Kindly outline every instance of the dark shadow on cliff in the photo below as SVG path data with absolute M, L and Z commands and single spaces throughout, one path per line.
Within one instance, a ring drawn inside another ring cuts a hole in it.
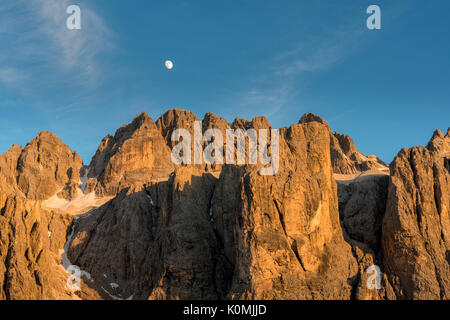
M 139 188 L 128 188 L 121 191 L 116 197 L 100 207 L 92 210 L 75 221 L 75 233 L 68 254 L 71 263 L 90 273 L 95 281 L 84 283 L 105 299 L 121 298 L 148 299 L 224 299 L 231 281 L 232 266 L 223 254 L 223 246 L 217 236 L 213 220 L 210 215 L 213 192 L 217 180 L 212 174 L 206 173 L 199 175 L 185 175 L 172 175 L 168 181 L 148 184 Z

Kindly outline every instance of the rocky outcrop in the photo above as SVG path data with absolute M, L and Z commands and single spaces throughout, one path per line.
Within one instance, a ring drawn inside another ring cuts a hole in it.
M 317 115 L 311 113 L 307 113 L 300 119 L 299 123 L 318 122 L 326 126 L 330 135 L 330 145 L 331 159 L 334 173 L 341 174 L 354 174 L 373 169 L 383 170 L 387 170 L 387 164 L 382 161 L 373 155 L 366 156 L 358 151 L 352 139 L 347 135 L 336 133 L 338 132 L 332 133 L 331 129 L 327 122 Z
M 194 165 L 174 166 L 171 160 L 172 134 L 176 129 L 187 129 L 192 135 L 197 117 L 190 111 L 174 109 L 161 116 L 155 124 L 145 112 L 103 139 L 89 166 L 83 166 L 80 158 L 51 133 L 43 132 L 24 148 L 14 146 L 0 157 L 0 299 L 431 299 L 449 299 L 449 157 L 449 136 L 437 130 L 428 146 L 402 150 L 391 165 L 389 177 L 384 163 L 374 156 L 365 156 L 357 150 L 351 138 L 332 131 L 324 119 L 312 114 L 305 114 L 297 124 L 279 130 L 279 168 L 275 175 L 261 175 L 262 163 L 248 165 L 249 149 L 245 150 L 246 164 Z M 207 113 L 199 129 L 203 135 L 209 128 L 221 130 L 225 143 L 226 129 L 273 129 L 266 118 L 237 119 L 231 124 L 212 113 Z M 66 284 L 69 275 L 60 264 L 77 266 L 83 275 L 81 291 L 70 291 Z M 383 273 L 378 290 L 369 286 L 374 266 L 379 266 Z M 264 152 L 267 156 L 274 151 L 274 142 L 270 137 Z M 62 197 L 64 204 L 49 210 L 49 203 L 58 204 Z M 214 142 L 201 140 L 202 149 Z M 237 147 L 236 142 L 220 150 Z
M 382 240 L 385 272 L 389 274 L 390 281 L 393 285 L 397 299 L 450 299 L 450 272 L 449 261 L 450 239 L 450 220 L 449 216 L 450 200 L 450 174 L 448 168 L 448 157 L 450 137 L 448 133 L 445 138 L 441 131 L 436 131 L 427 147 L 415 147 L 408 149 L 402 149 L 391 164 L 390 168 L 391 172 L 389 187 L 386 213 L 383 221 Z
M 80 180 L 79 171 L 82 166 L 82 162 L 81 158 L 60 140 L 57 136 L 52 133 L 44 131 L 40 133 L 29 143 L 23 149 L 15 144 L 7 153 L 0 156 L 0 169 L 7 178 L 9 185 L 17 185 L 18 189 L 30 200 L 45 200 L 63 189 L 67 190 L 71 193 L 75 192 Z
M 63 248 L 65 243 L 67 230 L 71 222 L 71 217 L 64 214 L 42 210 L 38 206 L 34 206 L 18 196 L 0 194 L 0 299 L 71 299 L 71 292 L 65 289 L 67 276 L 61 265 L 61 259 L 58 251 Z
M 365 244 L 375 252 L 379 252 L 381 248 L 381 233 L 382 221 L 385 213 L 389 176 L 382 174 L 377 175 L 373 174 L 359 177 L 348 181 L 342 180 L 337 180 L 340 218 L 343 227 L 350 238 L 357 241 Z
M 340 180 L 336 179 L 338 195 L 340 220 L 343 231 L 344 237 L 348 243 L 352 246 L 352 252 L 358 264 L 357 286 L 353 293 L 353 298 L 360 300 L 390 300 L 395 299 L 395 295 L 386 275 L 382 273 L 383 256 L 381 251 L 382 221 L 385 213 L 389 176 L 378 171 L 369 171 L 355 177 L 351 176 L 344 180 Z M 380 283 L 373 282 L 377 275 L 374 268 L 379 268 L 380 276 Z M 380 286 L 375 290 L 367 284 L 373 285 L 376 284 Z
M 130 124 L 123 126 L 116 131 L 114 137 L 108 136 L 103 139 L 89 166 L 88 180 L 85 192 L 90 192 L 94 189 L 98 195 L 115 195 L 125 188 L 134 185 L 138 185 L 150 180 L 166 180 L 173 168 L 169 149 L 155 123 L 146 113 L 142 113 L 135 118 Z
M 95 280 L 93 286 L 108 299 L 112 295 L 125 298 L 131 296 L 136 299 L 216 299 L 225 297 L 222 288 L 226 286 L 220 275 L 226 271 L 220 270 L 217 262 L 220 254 L 210 215 L 210 203 L 216 178 L 197 169 L 179 167 L 168 182 L 150 183 L 140 188 L 131 188 L 124 190 L 113 200 L 92 212 L 86 217 L 77 220 L 75 236 L 71 244 L 69 257 L 72 262 L 90 273 Z M 108 283 L 117 283 L 119 287 L 111 289 Z
M 349 244 L 345 242 L 339 223 L 336 191 L 331 168 L 328 132 L 319 123 L 308 123 L 281 130 L 281 157 L 284 169 L 276 177 L 260 176 L 257 166 L 225 165 L 219 179 L 203 170 L 186 167 L 178 168 L 168 182 L 149 183 L 142 189 L 130 189 L 78 222 L 69 257 L 74 264 L 78 265 L 99 280 L 104 272 L 121 286 L 121 297 L 132 296 L 142 298 L 147 294 L 149 299 L 214 299 L 221 298 L 244 299 L 313 299 L 350 299 L 358 270 Z M 252 122 L 259 127 L 268 126 L 261 118 Z
M 16 186 L 17 178 L 17 172 L 18 160 L 21 155 L 23 151 L 23 147 L 14 144 L 8 151 L 0 156 L 0 173 L 5 180 L 3 186 L 4 189 L 7 186 Z
M 7 152 L 0 156 L 0 299 L 70 299 L 77 298 L 66 286 L 66 282 L 69 276 L 62 266 L 61 251 L 65 244 L 68 231 L 72 222 L 72 218 L 69 214 L 56 210 L 48 210 L 42 207 L 42 201 L 58 194 L 61 198 L 70 199 L 71 195 L 78 193 L 80 180 L 79 173 L 82 163 L 81 158 L 61 141 L 56 135 L 48 132 L 41 132 L 29 143 L 23 148 L 15 145 Z
M 171 109 L 164 114 L 157 120 L 156 124 L 168 146 L 172 149 L 177 142 L 172 141 L 172 133 L 177 129 L 183 129 L 188 130 L 192 137 L 194 136 L 194 122 L 199 120 L 195 114 L 190 111 L 186 110 L 178 109 Z
M 261 176 L 256 168 L 248 167 L 244 171 L 240 188 L 239 205 L 236 209 L 233 223 L 234 243 L 234 273 L 230 297 L 236 299 L 349 299 L 357 271 L 357 267 L 352 255 L 350 246 L 345 241 L 340 228 L 335 185 L 332 174 L 328 132 L 323 125 L 315 122 L 296 125 L 280 130 L 280 170 L 276 176 Z M 219 219 L 221 212 L 217 210 L 213 215 Z

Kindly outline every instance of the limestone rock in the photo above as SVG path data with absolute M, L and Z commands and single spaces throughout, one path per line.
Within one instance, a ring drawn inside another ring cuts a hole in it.
M 220 253 L 218 249 L 217 240 L 210 219 L 209 211 L 215 177 L 192 168 L 179 167 L 169 181 L 145 184 L 145 186 L 125 189 L 113 200 L 92 212 L 86 217 L 77 220 L 75 236 L 69 254 L 70 260 L 91 274 L 95 280 L 94 285 L 105 298 L 109 298 L 102 289 L 107 287 L 107 281 L 120 284 L 114 295 L 126 298 L 132 296 L 136 299 L 216 299 L 221 296 L 216 282 L 216 262 Z
M 194 122 L 199 120 L 196 115 L 191 112 L 192 111 L 177 109 L 172 109 L 168 111 L 157 120 L 156 124 L 167 144 L 171 149 L 175 146 L 176 142 L 173 142 L 171 138 L 173 132 L 177 129 L 187 129 L 193 138 L 194 132 Z
M 91 192 L 94 188 L 98 195 L 115 195 L 123 189 L 134 184 L 139 184 L 151 180 L 165 180 L 173 169 L 170 153 L 170 151 L 153 120 L 145 113 L 141 113 L 129 124 L 123 126 L 116 131 L 114 137 L 108 136 L 104 138 L 99 147 L 90 164 L 88 177 L 91 178 L 87 183 L 86 192 Z
M 372 169 L 387 170 L 387 164 L 382 161 L 375 156 L 374 155 L 366 156 L 358 151 L 352 139 L 348 136 L 336 132 L 333 134 L 328 123 L 320 117 L 311 113 L 307 113 L 301 117 L 299 123 L 318 122 L 327 127 L 330 135 L 330 145 L 331 159 L 334 173 L 341 174 L 355 174 Z
M 229 297 L 241 299 L 349 299 L 357 270 L 357 265 L 353 258 L 350 245 L 344 240 L 340 226 L 335 185 L 332 174 L 328 129 L 323 125 L 315 122 L 296 125 L 280 130 L 280 158 L 282 162 L 281 169 L 276 176 L 260 176 L 256 168 L 247 167 L 243 175 L 240 190 L 240 205 L 236 208 L 234 220 L 235 265 L 232 286 Z
M 103 139 L 89 166 L 82 166 L 81 159 L 53 134 L 44 131 L 23 148 L 15 145 L 0 157 L 0 299 L 449 299 L 450 225 L 449 219 L 450 163 L 450 132 L 436 131 L 427 146 L 402 149 L 391 165 L 389 177 L 384 163 L 374 156 L 366 156 L 359 152 L 350 137 L 332 131 L 323 119 L 313 114 L 305 114 L 297 124 L 279 130 L 279 171 L 273 176 L 260 175 L 263 164 L 248 164 L 249 151 L 246 149 L 246 164 L 174 166 L 171 160 L 172 134 L 176 129 L 186 129 L 192 134 L 197 117 L 190 111 L 173 109 L 161 116 L 155 123 L 145 112 Z M 212 113 L 206 113 L 200 131 L 216 128 L 223 133 L 229 128 L 248 130 L 273 129 L 265 117 L 255 117 L 250 121 L 236 118 L 232 124 Z M 105 200 L 75 218 L 63 210 L 47 210 L 42 206 L 51 195 L 74 203 L 80 198 L 93 196 L 94 192 Z M 84 273 L 81 291 L 71 292 L 66 286 L 68 274 L 61 265 L 61 250 L 66 247 L 69 263 L 78 266 Z M 378 265 L 382 271 L 381 288 L 372 290 L 368 284 L 372 276 L 367 270 Z M 275 146 L 269 137 L 266 153 L 270 154 Z M 202 148 L 213 142 L 202 141 Z M 235 148 L 236 143 L 223 148 Z
M 377 289 L 372 287 L 375 283 L 371 282 L 374 278 L 376 271 L 372 268 L 378 268 L 381 273 L 383 257 L 381 249 L 381 243 L 382 221 L 385 213 L 389 175 L 368 171 L 365 174 L 345 180 L 337 180 L 340 219 L 344 237 L 348 243 L 352 246 L 352 252 L 358 264 L 358 272 L 357 279 L 358 285 L 352 294 L 352 299 L 365 300 L 376 300 L 395 299 L 394 291 L 385 274 L 381 275 L 380 287 Z
M 21 299 L 27 300 L 34 299 L 72 299 L 72 294 L 65 286 L 68 275 L 61 266 L 61 258 L 58 251 L 64 247 L 67 230 L 71 222 L 71 217 L 60 213 L 46 211 L 32 205 L 21 197 L 5 196 L 1 194 L 0 199 L 0 206 L 2 214 L 0 216 L 0 299 L 10 299 L 14 300 Z
M 113 200 L 79 220 L 69 254 L 71 260 L 98 279 L 105 273 L 120 285 L 120 296 L 156 299 L 203 299 L 234 298 L 286 299 L 290 298 L 349 299 L 356 284 L 357 266 L 351 252 L 351 246 L 344 240 L 339 223 L 336 189 L 332 175 L 328 132 L 324 126 L 316 123 L 308 123 L 281 130 L 281 155 L 284 170 L 274 177 L 259 176 L 258 166 L 245 166 L 225 165 L 219 179 L 201 169 L 186 167 L 178 167 L 168 182 L 150 182 L 143 186 L 124 190 Z M 258 118 L 250 124 L 260 128 L 271 127 L 263 118 Z M 107 284 L 99 281 L 98 292 Z
M 337 181 L 340 217 L 342 224 L 348 235 L 352 239 L 365 244 L 375 252 L 379 252 L 381 248 L 381 227 L 386 208 L 387 193 L 389 180 L 389 175 L 368 175 L 348 181 Z
M 382 239 L 385 272 L 389 275 L 389 279 L 393 286 L 398 299 L 450 299 L 450 272 L 449 261 L 450 239 L 450 220 L 449 216 L 450 200 L 450 175 L 448 165 L 448 155 L 450 138 L 448 134 L 444 137 L 443 132 L 436 132 L 427 147 L 415 147 L 401 150 L 390 166 L 391 174 L 389 186 L 386 215 L 383 220 Z
M 79 171 L 82 165 L 82 161 L 80 157 L 61 141 L 57 136 L 52 133 L 44 131 L 38 134 L 31 142 L 27 144 L 23 150 L 19 146 L 14 146 L 5 154 L 0 157 L 0 165 L 8 178 L 10 184 L 15 185 L 17 181 L 17 186 L 29 200 L 45 200 L 52 196 L 66 186 L 75 186 L 79 181 Z

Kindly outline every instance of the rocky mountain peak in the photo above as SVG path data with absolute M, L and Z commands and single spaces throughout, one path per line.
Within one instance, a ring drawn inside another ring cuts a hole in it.
M 171 172 L 173 168 L 170 156 L 170 150 L 163 138 L 160 130 L 151 118 L 144 112 L 135 117 L 131 123 L 124 125 L 116 131 L 114 137 L 108 136 L 103 139 L 89 166 L 89 180 L 86 186 L 85 192 L 90 192 L 94 190 L 100 195 L 114 195 L 124 188 L 133 184 L 137 184 L 167 176 Z
M 42 131 L 30 142 L 25 146 L 17 160 L 17 170 L 16 177 L 17 185 L 22 192 L 30 199 L 43 200 L 48 198 L 57 192 L 67 184 L 79 181 L 79 171 L 82 166 L 82 159 L 78 156 L 77 152 L 73 151 L 66 145 L 53 133 L 46 131 Z M 15 152 L 20 151 L 16 147 Z
M 328 128 L 330 127 L 328 123 L 321 117 L 313 113 L 305 113 L 301 118 L 299 121 L 300 124 L 305 123 L 314 122 L 318 122 L 328 127 Z
M 160 131 L 167 145 L 171 148 L 176 144 L 171 140 L 172 133 L 177 129 L 184 129 L 188 130 L 193 135 L 194 122 L 199 120 L 195 114 L 190 111 L 186 110 L 178 109 L 171 109 L 165 113 L 157 120 L 156 124 Z
M 82 166 L 81 159 L 54 134 L 42 131 L 24 148 L 15 145 L 0 158 L 0 299 L 44 299 L 65 298 L 100 299 L 323 299 L 448 299 L 450 295 L 449 270 L 450 245 L 449 194 L 450 186 L 449 133 L 435 132 L 427 147 L 416 147 L 401 150 L 388 170 L 378 158 L 361 154 L 350 136 L 332 132 L 327 122 L 317 115 L 305 114 L 298 123 L 279 129 L 280 166 L 275 176 L 260 175 L 260 165 L 174 166 L 171 160 L 171 134 L 177 127 L 192 131 L 197 117 L 190 111 L 173 108 L 155 122 L 144 112 L 102 140 L 89 166 Z M 65 290 L 68 276 L 61 265 L 64 261 L 76 265 L 93 279 L 76 292 Z M 50 195 L 52 200 L 56 194 L 67 199 L 103 199 L 81 212 L 70 211 L 67 206 L 55 207 L 45 206 Z M 270 129 L 271 125 L 265 117 L 255 117 L 252 121 L 236 118 L 230 127 L 246 129 Z M 216 128 L 223 130 L 229 127 L 227 120 L 208 112 L 203 119 L 203 129 Z M 370 275 L 366 268 L 378 265 L 382 272 L 381 289 L 373 290 L 366 286 Z M 340 173 L 348 179 L 338 180 L 336 173 Z M 58 250 L 64 247 L 65 261 Z M 70 214 L 83 214 L 74 220 Z M 84 194 L 77 194 L 82 184 Z
M 334 135 L 337 139 L 342 150 L 346 155 L 350 155 L 354 153 L 357 153 L 358 151 L 354 143 L 352 138 L 349 136 L 344 134 L 340 134 L 336 132 L 335 131 Z
M 23 150 L 23 147 L 16 144 L 13 144 L 7 152 L 1 155 L 0 156 L 0 163 L 2 163 L 0 166 L 0 170 L 4 170 L 9 173 L 13 173 L 16 172 L 17 168 L 17 162 Z
M 30 142 L 33 142 L 33 140 L 43 140 L 47 139 L 52 140 L 60 140 L 61 144 L 63 142 L 53 133 L 49 131 L 45 130 L 42 131 L 38 132 L 38 133 L 34 139 Z
M 8 151 L 9 152 L 15 153 L 17 152 L 21 152 L 23 149 L 23 147 L 18 145 L 14 143 L 10 148 Z
M 121 126 L 116 132 L 114 136 L 115 142 L 116 140 L 116 145 L 122 143 L 134 135 L 139 135 L 144 134 L 149 131 L 157 129 L 156 125 L 151 117 L 149 117 L 147 113 L 143 112 L 134 118 L 131 123 Z
M 427 146 L 420 146 L 402 149 L 390 165 L 390 182 L 385 215 L 383 222 L 383 251 L 385 255 L 385 266 L 391 272 L 390 279 L 397 296 L 405 299 L 450 299 L 450 270 L 449 266 L 450 248 L 450 218 L 449 214 L 450 202 L 450 176 L 449 163 L 450 141 L 449 137 L 444 137 L 442 131 L 436 130 Z
M 444 134 L 443 133 L 440 129 L 436 129 L 433 134 L 431 140 L 434 140 L 436 138 L 444 138 Z
M 223 118 L 218 117 L 216 114 L 208 112 L 209 113 L 206 113 L 202 122 L 202 128 L 204 132 L 208 129 L 213 128 L 218 129 L 224 131 L 229 128 L 229 125 L 227 121 Z
M 328 129 L 330 136 L 330 147 L 332 164 L 334 173 L 339 174 L 355 174 L 372 169 L 387 170 L 387 165 L 375 156 L 366 156 L 360 152 L 357 149 L 352 138 L 347 135 L 338 133 L 338 132 L 333 133 L 328 123 L 324 119 L 317 115 L 312 113 L 306 113 L 301 118 L 299 122 L 300 123 L 318 122 L 322 124 Z
M 234 129 L 240 129 L 245 130 L 249 128 L 250 123 L 248 120 L 236 117 L 231 125 L 231 128 Z
M 250 127 L 256 130 L 263 129 L 272 129 L 272 127 L 266 117 L 262 116 L 256 116 L 258 117 L 254 117 L 249 125 L 249 127 Z
M 446 135 L 444 136 L 443 132 L 441 130 L 437 129 L 433 134 L 428 144 L 427 145 L 427 149 L 434 152 L 438 152 L 439 155 L 446 155 L 450 157 L 450 134 L 449 136 L 450 129 L 448 130 Z

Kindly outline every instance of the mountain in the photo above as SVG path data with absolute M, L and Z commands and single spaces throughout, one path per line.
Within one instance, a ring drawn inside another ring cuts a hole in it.
M 252 154 L 247 148 L 245 154 L 246 164 L 238 164 L 236 160 L 227 164 L 174 164 L 170 157 L 175 144 L 171 138 L 176 129 L 185 129 L 193 135 L 197 117 L 191 111 L 175 109 L 168 111 L 155 122 L 145 112 L 102 140 L 89 165 L 83 165 L 80 157 L 51 133 L 43 132 L 23 148 L 15 145 L 0 158 L 0 299 L 449 299 L 450 282 L 450 199 L 450 131 L 445 135 L 437 130 L 427 146 L 402 149 L 389 166 L 376 157 L 361 154 L 349 136 L 332 131 L 325 119 L 311 113 L 303 115 L 298 123 L 279 129 L 279 165 L 275 175 L 261 175 L 264 164 L 247 164 Z M 232 124 L 212 113 L 206 113 L 199 130 L 218 129 L 226 140 L 226 129 L 240 129 L 248 135 L 254 130 L 266 129 L 269 134 L 266 156 L 276 151 L 269 121 L 262 116 L 249 120 L 236 118 Z M 66 283 L 73 272 L 81 277 L 80 289 L 74 289 Z M 378 289 L 367 284 L 374 278 L 373 265 L 381 270 Z M 216 140 L 201 140 L 201 150 L 215 145 Z M 236 150 L 238 145 L 225 143 L 219 151 Z
M 450 241 L 449 208 L 450 181 L 449 177 L 450 169 L 449 162 L 450 158 L 450 129 L 445 137 L 442 132 L 438 130 L 433 135 L 432 139 L 426 147 L 415 147 L 401 150 L 391 165 L 391 174 L 388 194 L 386 214 L 383 223 L 382 245 L 385 256 L 385 266 L 390 275 L 390 281 L 394 286 L 397 297 L 408 299 L 450 299 L 450 252 L 449 247 Z

